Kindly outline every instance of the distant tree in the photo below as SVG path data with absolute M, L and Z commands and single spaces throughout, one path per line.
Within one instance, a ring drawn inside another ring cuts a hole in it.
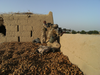
M 90 34 L 93 34 L 93 31 L 89 31 L 86 33 Z
M 68 30 L 65 28 L 63 28 L 63 32 L 66 32 Z
M 65 32 L 68 34 L 70 34 L 70 32 Z
M 82 34 L 86 34 L 86 31 L 83 30 L 79 33 Z
M 99 32 L 95 30 L 94 29 L 93 34 L 99 34 Z
M 95 30 L 93 31 L 89 31 L 86 33 L 91 34 L 99 34 L 99 32 Z
M 68 30 L 71 31 L 71 29 Z
M 70 32 L 72 30 L 70 29 L 66 29 L 67 32 Z
M 74 30 L 72 30 L 72 34 L 75 34 L 78 33 Z

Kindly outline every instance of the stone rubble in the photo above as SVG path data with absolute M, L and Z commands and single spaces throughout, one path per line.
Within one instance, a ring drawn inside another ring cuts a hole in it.
M 30 42 L 6 42 L 8 43 L 4 43 L 0 44 L 0 75 L 84 75 L 82 71 L 75 65 L 70 62 L 67 56 L 63 55 L 63 53 L 61 52 L 54 52 L 56 53 L 50 52 L 46 54 L 42 55 L 41 55 L 37 53 L 35 53 L 35 50 L 39 47 L 37 46 L 42 45 L 46 46 L 46 44 L 41 44 L 37 43 L 37 44 Z

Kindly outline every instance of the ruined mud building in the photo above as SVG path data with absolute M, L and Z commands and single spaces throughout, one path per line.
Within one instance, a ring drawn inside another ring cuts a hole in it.
M 23 14 L 19 13 L 18 15 L 18 13 L 14 14 L 16 13 L 12 14 L 0 14 L 0 43 L 5 42 L 30 42 L 34 39 L 39 38 L 41 37 L 42 25 L 44 20 L 48 23 L 54 24 L 53 23 L 53 17 L 52 12 L 48 12 L 50 13 L 46 15 L 41 14 L 43 15 L 39 14 L 31 14 L 33 13 L 29 14 Z

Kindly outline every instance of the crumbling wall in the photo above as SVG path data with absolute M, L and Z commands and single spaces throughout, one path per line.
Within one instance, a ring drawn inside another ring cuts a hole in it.
M 53 17 L 52 12 L 48 12 L 50 13 L 46 15 L 34 14 L 1 14 L 0 17 L 4 18 L 3 19 L 3 25 L 5 26 L 6 30 L 6 34 L 5 39 L 6 37 L 6 42 L 18 41 L 17 42 L 19 41 L 20 42 L 29 42 L 33 40 L 34 39 L 42 37 L 41 36 L 42 29 L 42 25 L 44 20 L 48 23 L 54 24 L 53 23 Z M 2 40 L 1 36 L 0 38 L 0 42 Z

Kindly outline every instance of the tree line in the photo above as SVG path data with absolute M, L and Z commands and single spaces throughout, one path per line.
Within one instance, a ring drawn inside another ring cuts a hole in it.
M 78 34 L 76 33 L 83 34 L 99 34 L 99 31 L 95 30 L 87 31 L 83 30 L 81 31 L 77 31 L 69 29 L 64 28 L 61 30 L 65 33 L 72 34 L 70 33 L 74 34 Z

